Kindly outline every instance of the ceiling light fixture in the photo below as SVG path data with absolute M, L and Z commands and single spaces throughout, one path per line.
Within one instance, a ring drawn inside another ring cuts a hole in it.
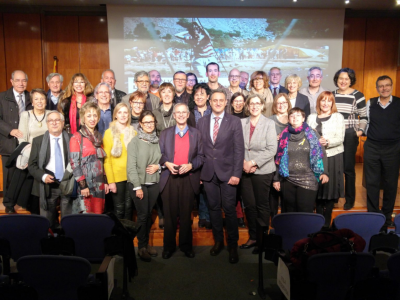
M 297 0 L 293 0 L 293 2 L 297 2 Z
M 350 0 L 345 0 L 345 4 L 349 4 L 350 2 Z
M 400 5 L 400 0 L 397 0 L 397 5 Z

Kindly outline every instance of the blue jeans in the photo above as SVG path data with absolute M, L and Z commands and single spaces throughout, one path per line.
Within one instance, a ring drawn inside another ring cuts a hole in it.
M 207 196 L 203 186 L 201 186 L 199 201 L 199 207 L 198 209 L 199 219 L 204 219 L 208 222 L 210 222 L 210 218 L 209 211 L 207 205 Z

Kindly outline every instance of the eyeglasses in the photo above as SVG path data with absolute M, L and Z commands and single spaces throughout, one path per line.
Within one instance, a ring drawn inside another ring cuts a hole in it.
M 259 107 L 263 104 L 259 103 L 250 103 L 249 106 L 252 107 Z
M 276 105 L 279 106 L 286 106 L 289 104 L 286 102 L 277 102 Z
M 144 84 L 148 84 L 151 82 L 147 80 L 148 81 L 144 80 L 140 80 L 142 81 L 138 81 L 135 83 Z
M 153 126 L 155 123 L 155 121 L 149 121 L 148 122 L 144 122 L 142 123 L 146 126 Z
M 230 75 L 229 78 L 235 79 L 239 79 L 240 77 L 240 75 Z
M 225 99 L 212 99 L 212 102 L 216 104 L 217 103 L 222 103 L 226 101 Z
M 322 77 L 322 75 L 310 75 L 309 77 L 312 79 L 321 79 Z
M 144 106 L 144 103 L 142 102 L 133 102 L 131 103 L 135 106 Z
M 257 81 L 263 81 L 263 78 L 255 78 L 252 80 Z
M 13 82 L 18 83 L 22 82 L 23 83 L 27 83 L 28 80 L 24 79 L 20 80 L 22 79 L 16 79 L 14 80 L 13 81 Z
M 73 82 L 73 84 L 77 85 L 81 84 L 85 84 L 85 82 L 83 81 L 79 81 L 81 82 Z
M 244 100 L 235 100 L 234 99 L 233 104 L 243 104 L 244 102 Z
M 46 121 L 49 123 L 57 124 L 61 122 L 61 119 L 50 119 Z
M 172 79 L 177 82 L 185 82 L 188 80 L 184 79 L 174 79 L 176 78 Z
M 196 80 L 194 79 L 189 79 L 186 81 L 191 82 L 196 82 Z
M 110 94 L 110 92 L 106 91 L 98 91 L 97 94 Z
M 378 89 L 388 88 L 392 86 L 392 84 L 387 84 L 385 85 L 380 85 L 379 84 Z
M 174 113 L 176 114 L 174 115 L 184 115 L 188 113 L 187 111 L 180 112 L 178 111 Z

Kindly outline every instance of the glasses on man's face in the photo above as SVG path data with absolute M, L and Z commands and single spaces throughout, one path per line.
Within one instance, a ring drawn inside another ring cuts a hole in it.
M 175 112 L 175 115 L 185 115 L 189 112 L 185 111 L 179 111 Z
M 143 106 L 144 106 L 144 103 L 142 102 L 132 102 L 133 106 L 140 106 L 138 107 Z
M 154 126 L 155 122 L 153 121 L 149 121 L 147 122 L 143 122 L 144 125 L 150 127 L 150 126 Z
M 385 85 L 380 85 L 379 84 L 378 89 L 389 88 L 393 85 L 391 84 L 387 84 Z
M 85 84 L 85 82 L 84 81 L 80 81 L 78 82 L 77 82 L 72 83 L 76 85 Z
M 147 80 L 140 80 L 142 81 L 138 81 L 135 83 L 144 84 L 148 84 L 151 82 Z
M 318 74 L 316 75 L 311 75 L 309 76 L 311 80 L 312 79 L 321 79 L 322 77 L 322 76 Z
M 252 107 L 259 107 L 263 104 L 259 103 L 250 103 L 249 106 Z
M 27 80 L 25 79 L 16 79 L 14 80 L 13 81 L 13 82 L 18 83 L 22 82 L 23 83 L 27 83 Z
M 174 78 L 173 80 L 177 82 L 182 82 L 180 83 L 185 82 L 186 82 L 186 79 L 178 79 Z
M 239 79 L 240 77 L 240 75 L 230 75 L 229 78 L 234 79 Z
M 109 91 L 98 91 L 97 94 L 103 95 L 108 94 L 109 94 Z
M 46 121 L 49 123 L 52 124 L 57 124 L 61 122 L 61 119 L 50 119 Z

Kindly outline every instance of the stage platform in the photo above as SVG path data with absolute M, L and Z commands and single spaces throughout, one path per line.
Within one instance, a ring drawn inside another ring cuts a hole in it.
M 362 185 L 362 163 L 358 163 L 356 166 L 357 179 L 356 180 L 356 200 L 354 208 L 349 211 L 344 210 L 343 206 L 345 202 L 344 198 L 339 199 L 339 202 L 335 206 L 332 216 L 334 218 L 342 213 L 357 212 L 367 212 L 366 203 L 366 190 Z M 210 246 L 214 244 L 212 233 L 212 230 L 206 230 L 208 229 L 198 227 L 198 216 L 197 211 L 194 211 L 192 215 L 193 223 L 192 227 L 193 233 L 193 246 Z M 158 218 L 156 213 L 154 211 L 153 216 L 154 222 L 152 226 L 150 237 L 150 244 L 157 246 L 163 246 L 163 230 L 158 227 Z M 248 239 L 248 232 L 247 228 L 239 228 L 239 245 L 246 242 Z M 400 193 L 398 189 L 393 217 L 400 212 Z M 28 211 L 16 205 L 16 212 L 19 214 L 30 214 Z M 5 215 L 5 208 L 0 197 L 0 215 Z M 137 247 L 137 241 L 135 238 L 135 244 Z M 382 191 L 380 199 L 382 202 Z M 177 242 L 178 240 L 178 234 L 177 236 Z

